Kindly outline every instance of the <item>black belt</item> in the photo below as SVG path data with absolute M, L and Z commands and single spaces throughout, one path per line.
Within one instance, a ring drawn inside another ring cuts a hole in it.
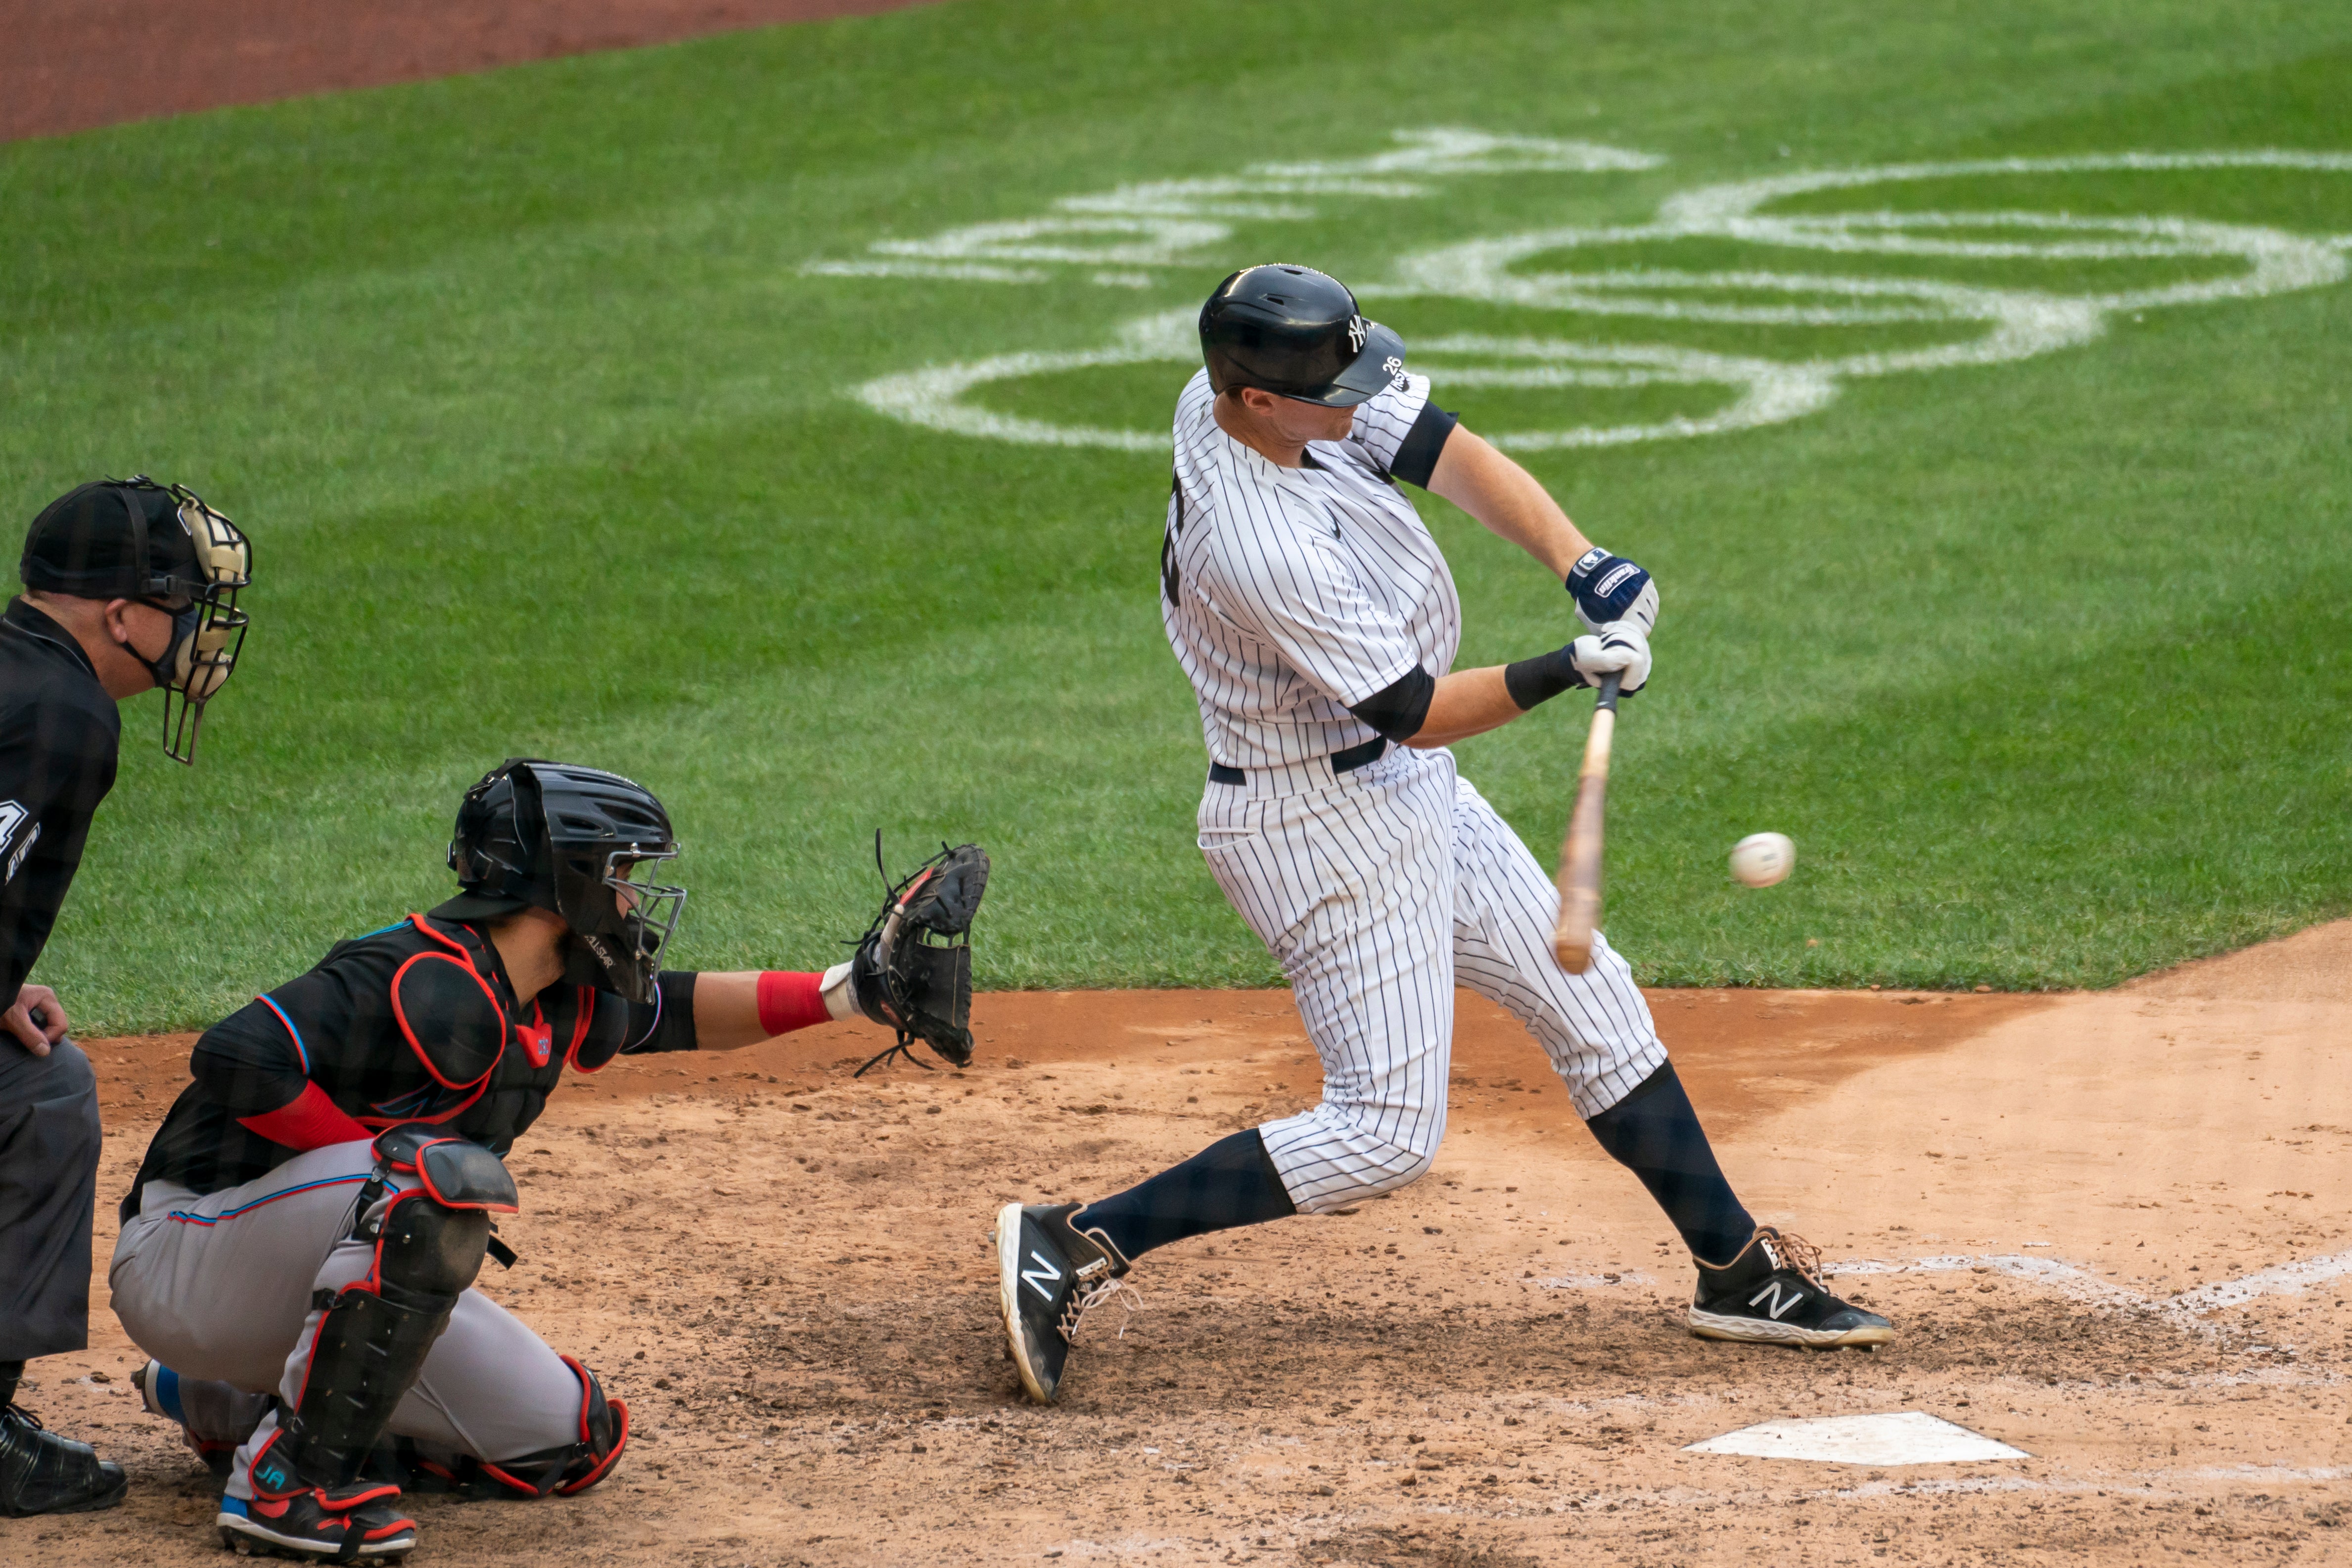
M 1389 742 L 1384 737 L 1375 737 L 1372 741 L 1329 754 L 1328 761 L 1333 773 L 1341 774 L 1363 767 L 1380 759 L 1388 748 Z M 1245 784 L 1248 776 L 1246 771 L 1213 762 L 1209 765 L 1208 781 L 1220 784 L 1237 785 Z

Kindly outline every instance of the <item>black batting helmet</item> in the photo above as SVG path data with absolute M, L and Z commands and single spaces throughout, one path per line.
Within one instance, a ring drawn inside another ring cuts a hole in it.
M 1286 397 L 1338 408 L 1361 404 L 1388 387 L 1403 373 L 1404 343 L 1393 331 L 1362 318 L 1352 293 L 1335 279 L 1308 268 L 1267 263 L 1230 275 L 1206 300 L 1198 321 L 1204 358 L 1213 392 L 1221 394 L 1232 387 L 1257 387 Z
M 646 867 L 674 858 L 678 849 L 666 810 L 653 793 L 619 774 L 539 759 L 510 758 L 469 789 L 461 803 L 447 858 L 465 893 L 436 911 L 457 918 L 497 915 L 531 905 L 559 914 L 572 928 L 574 961 L 568 977 L 577 984 L 595 984 L 640 1004 L 653 1000 L 661 953 L 674 931 L 686 895 L 684 889 L 636 879 Z

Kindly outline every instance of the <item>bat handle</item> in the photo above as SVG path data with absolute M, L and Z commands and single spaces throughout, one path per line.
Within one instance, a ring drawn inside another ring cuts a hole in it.
M 1622 676 L 1622 671 L 1611 671 L 1602 675 L 1598 689 L 1595 705 L 1596 709 L 1614 711 L 1617 707 Z

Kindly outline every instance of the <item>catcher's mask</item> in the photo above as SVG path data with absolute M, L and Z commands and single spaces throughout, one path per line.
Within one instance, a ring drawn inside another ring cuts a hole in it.
M 683 889 L 652 880 L 653 868 L 676 858 L 678 850 L 666 810 L 649 790 L 615 773 L 538 759 L 516 758 L 501 763 L 468 791 L 461 803 L 448 860 L 468 896 L 541 907 L 560 915 L 572 929 L 567 981 L 614 991 L 632 1002 L 653 1002 L 661 955 L 676 928 L 687 895 Z
M 173 759 L 192 765 L 205 705 L 234 671 L 250 620 L 236 601 L 251 581 L 252 546 L 245 533 L 186 487 L 136 475 L 127 480 L 110 479 L 79 487 L 44 509 L 29 532 L 19 574 L 30 588 L 89 598 L 129 598 L 171 615 L 173 632 L 163 650 L 152 659 L 139 654 L 163 694 L 163 747 Z

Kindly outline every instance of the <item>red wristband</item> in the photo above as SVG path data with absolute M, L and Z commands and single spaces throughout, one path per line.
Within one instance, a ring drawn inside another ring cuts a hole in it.
M 319 1085 L 311 1081 L 296 1100 L 270 1112 L 238 1119 L 240 1125 L 281 1146 L 302 1152 L 349 1142 L 372 1140 L 375 1135 L 340 1109 Z
M 757 1004 L 761 1026 L 767 1036 L 773 1037 L 832 1020 L 822 995 L 822 973 L 771 971 L 761 973 L 757 983 Z

